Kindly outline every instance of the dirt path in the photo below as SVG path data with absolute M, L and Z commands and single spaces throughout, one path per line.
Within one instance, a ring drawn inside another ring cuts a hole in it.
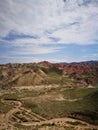
M 46 120 L 48 121 L 34 122 L 26 122 L 28 123 L 24 122 L 26 123 L 21 123 L 22 125 L 27 126 L 41 126 L 46 124 L 47 125 L 51 124 L 49 125 L 54 124 L 58 126 L 68 126 L 68 127 L 73 125 L 70 124 L 66 122 L 77 122 L 75 121 L 82 123 L 79 125 L 74 126 L 76 125 L 73 126 L 77 129 L 76 130 L 80 129 L 84 130 L 82 129 L 89 129 L 90 128 L 98 130 L 98 126 L 91 125 L 87 123 L 76 119 L 68 118 L 55 118 L 57 119 Z
M 22 105 L 21 101 L 15 100 L 7 100 L 1 99 L 1 102 L 7 104 L 15 103 L 16 104 L 15 107 L 5 114 L 4 117 L 6 123 L 10 121 L 10 117 L 16 112 L 19 111 L 24 110 L 30 113 L 32 113 L 30 114 L 41 120 L 46 121 L 47 119 L 35 113 L 30 110 L 26 109 L 23 107 L 21 107 Z
M 15 87 L 13 88 L 19 91 L 26 89 L 29 90 L 41 91 L 42 90 L 50 90 L 52 88 L 59 88 L 60 86 L 56 84 L 52 85 L 42 85 L 28 86 L 23 86 Z
M 47 119 L 35 113 L 30 110 L 23 108 L 20 109 L 23 110 L 27 111 L 32 115 L 30 116 L 34 116 L 39 119 L 39 122 L 40 120 L 47 121 Z
M 10 117 L 11 117 L 13 113 L 17 112 L 21 106 L 22 105 L 20 101 L 13 101 L 5 100 L 1 99 L 1 102 L 5 104 L 9 104 L 14 103 L 16 104 L 14 108 L 9 111 L 5 114 L 1 114 L 0 117 L 0 129 L 3 130 L 3 129 L 6 130 L 14 130 L 14 127 L 11 121 L 10 122 Z
M 8 122 L 9 122 L 9 119 L 12 114 L 18 111 L 22 104 L 20 101 L 10 100 L 5 100 L 1 99 L 1 102 L 4 103 L 9 104 L 14 103 L 18 105 L 15 105 L 15 107 L 5 114 L 5 121 Z
M 74 126 L 76 130 L 82 129 L 86 129 L 90 128 L 98 130 L 98 126 L 91 125 L 87 123 L 76 119 L 68 118 L 60 118 L 52 119 L 48 120 L 33 112 L 30 113 L 34 116 L 35 116 L 40 119 L 44 120 L 45 121 L 36 122 L 32 121 L 34 122 L 22 122 L 21 125 L 26 126 L 41 126 L 47 124 L 45 125 L 49 124 L 52 125 L 50 124 L 54 124 L 58 126 L 73 126 L 67 122 L 76 122 L 76 121 L 80 122 L 80 125 L 78 125 Z M 20 110 L 24 110 L 27 111 L 31 112 L 30 111 L 22 107 L 21 108 L 22 104 L 20 101 L 10 100 L 3 100 L 2 98 L 1 102 L 5 103 L 9 104 L 7 103 L 11 104 L 9 103 L 14 103 L 16 104 L 14 108 L 9 111 L 9 112 L 4 115 L 2 115 L 2 123 L 3 121 L 6 122 L 5 127 L 6 129 L 7 127 L 9 124 L 9 123 L 12 124 L 11 120 L 10 122 L 10 117 L 16 112 Z M 81 125 L 84 124 L 86 125 Z M 11 129 L 13 130 L 13 128 Z

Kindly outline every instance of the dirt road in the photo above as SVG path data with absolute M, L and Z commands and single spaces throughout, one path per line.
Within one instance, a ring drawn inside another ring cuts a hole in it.
M 90 128 L 98 130 L 98 126 L 91 125 L 87 123 L 76 119 L 68 118 L 59 118 L 47 120 L 39 115 L 35 113 L 32 112 L 32 114 L 39 118 L 43 119 L 44 121 L 37 122 L 31 121 L 33 122 L 21 122 L 21 125 L 26 126 L 32 126 L 30 127 L 35 126 L 41 126 L 46 124 L 47 125 L 55 124 L 57 126 L 71 126 L 73 125 L 67 122 L 80 122 L 80 124 L 75 126 L 74 126 L 76 130 L 84 129 L 88 129 Z M 13 130 L 13 125 L 12 128 L 9 124 L 9 123 L 12 124 L 14 124 L 10 121 L 10 117 L 16 112 L 20 110 L 20 108 L 27 110 L 27 109 L 21 107 L 22 105 L 23 104 L 19 101 L 13 100 L 2 100 L 4 99 L 0 100 L 4 103 L 11 104 L 9 103 L 14 103 L 15 105 L 15 107 L 9 111 L 9 112 L 4 115 L 1 116 L 2 121 L 3 122 L 1 123 L 6 122 L 5 127 L 3 123 L 3 126 L 7 129 L 8 126 Z

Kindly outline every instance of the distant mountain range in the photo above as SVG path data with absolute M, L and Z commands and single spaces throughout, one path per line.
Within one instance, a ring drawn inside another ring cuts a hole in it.
M 47 61 L 43 61 L 43 62 L 36 63 L 18 64 L 10 64 L 0 65 L 0 87 L 7 88 L 5 87 L 18 86 L 29 86 L 45 84 L 57 84 L 64 85 L 67 87 L 88 87 L 89 85 L 93 86 L 97 86 L 98 84 L 98 61 L 91 61 L 83 62 L 75 63 L 77 62 L 71 63 L 51 63 Z

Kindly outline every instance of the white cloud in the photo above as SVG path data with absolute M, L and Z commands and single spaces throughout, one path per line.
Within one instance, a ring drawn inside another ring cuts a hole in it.
M 29 34 L 30 35 L 35 34 L 39 36 L 39 39 L 35 39 L 31 40 L 27 39 L 25 41 L 26 42 L 41 44 L 45 44 L 56 43 L 54 42 L 68 44 L 72 43 L 81 44 L 88 44 L 96 42 L 93 40 L 97 39 L 98 29 L 98 23 L 97 25 L 98 17 L 98 1 L 96 0 L 91 1 L 83 0 L 66 0 L 66 3 L 62 0 L 26 0 L 28 1 L 20 0 L 1 0 L 0 3 L 0 27 L 1 31 L 0 32 L 0 36 L 3 37 L 10 33 L 9 32 L 13 30 L 19 33 Z M 56 41 L 50 41 L 52 40 L 48 38 L 50 37 L 55 37 L 60 39 L 58 42 Z M 46 31 L 50 32 L 50 34 L 47 34 Z M 24 40 L 19 41 L 22 42 L 24 42 Z
M 10 63 L 29 63 L 36 62 L 47 61 L 47 58 L 45 58 L 37 57 L 39 58 L 35 57 L 20 57 L 16 56 L 18 57 L 9 56 L 11 57 L 7 56 L 4 56 L 0 57 L 0 64 L 3 63 L 1 64 Z M 59 58 L 61 59 L 53 58 L 48 58 L 48 61 L 52 63 L 66 62 L 71 62 L 69 59 L 65 58 Z
M 17 49 L 15 50 L 17 51 L 12 51 L 12 53 L 14 53 L 16 55 L 21 55 L 19 54 L 24 55 L 30 54 L 28 55 L 37 54 L 47 54 L 56 52 L 60 50 L 62 48 L 58 47 L 47 47 L 36 45 L 29 45 L 26 47 L 21 47 Z
M 66 2 L 63 1 L 65 0 L 0 0 L 0 43 L 5 45 L 6 47 L 8 44 L 8 52 L 5 53 L 9 55 L 9 56 L 4 58 L 6 62 L 31 62 L 35 61 L 48 60 L 47 59 L 39 58 L 23 57 L 19 57 L 17 56 L 24 55 L 48 54 L 61 51 L 62 47 L 56 46 L 57 43 L 58 44 L 71 44 L 72 43 L 84 45 L 89 44 L 93 44 L 97 43 L 98 39 L 98 0 L 66 0 Z M 62 61 L 69 62 L 73 60 L 74 59 L 64 58 L 48 58 L 49 61 L 54 62 L 58 62 Z M 20 35 L 24 35 L 24 36 L 20 38 L 16 37 L 16 38 L 11 40 L 5 38 L 9 36 L 9 39 L 13 36 L 9 35 L 11 32 Z M 25 37 L 25 35 L 32 36 L 38 36 L 35 38 Z M 2 56 L 1 59 L 3 59 Z
M 7 56 L 3 56 L 1 57 L 0 58 L 0 64 L 11 63 L 29 63 L 42 61 L 38 58 L 32 57 L 11 57 Z

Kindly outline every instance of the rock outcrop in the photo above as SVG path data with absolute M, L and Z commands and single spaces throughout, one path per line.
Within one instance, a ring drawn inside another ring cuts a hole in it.
M 81 84 L 85 86 L 92 85 L 97 85 L 98 83 L 98 62 L 96 61 L 85 62 L 75 63 L 52 63 L 45 61 L 43 62 L 37 63 L 19 64 L 10 64 L 0 65 L 0 87 L 15 86 L 27 86 L 34 85 L 47 84 L 48 82 L 49 76 L 51 76 L 51 80 L 53 75 L 56 80 L 56 76 L 60 75 L 59 76 L 59 78 L 57 77 L 59 81 L 55 83 L 60 83 L 64 84 L 66 79 L 66 83 L 68 82 L 73 86 L 77 85 L 77 84 L 81 86 Z M 56 82 L 51 82 L 54 83 Z M 72 85 L 71 83 L 72 81 Z

